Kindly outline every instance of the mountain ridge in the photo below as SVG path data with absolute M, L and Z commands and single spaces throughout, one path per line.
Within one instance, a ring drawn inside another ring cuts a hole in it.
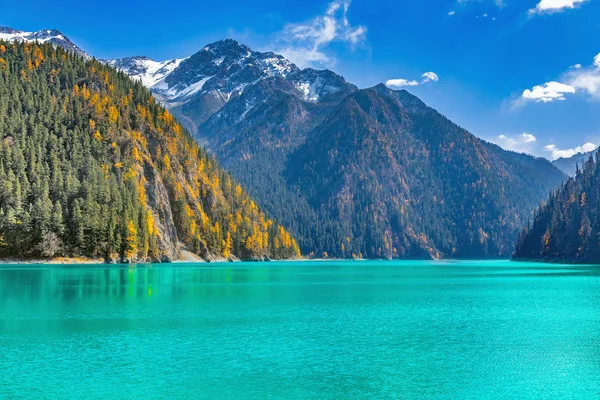
M 42 43 L 49 42 L 56 46 L 59 46 L 69 51 L 71 51 L 85 58 L 89 59 L 92 57 L 75 44 L 65 35 L 57 29 L 43 30 L 32 32 L 21 31 L 8 27 L 0 26 L 0 40 L 11 41 L 37 42 Z
M 170 109 L 195 133 L 196 139 L 214 153 L 227 169 L 243 182 L 270 214 L 278 217 L 298 235 L 303 251 L 317 255 L 326 254 L 340 257 L 363 256 L 378 258 L 409 257 L 438 257 L 511 256 L 516 236 L 529 212 L 564 176 L 546 160 L 510 153 L 477 138 L 460 128 L 405 90 L 395 91 L 382 84 L 361 90 L 331 71 L 301 70 L 290 66 L 284 73 L 260 74 L 260 64 L 247 63 L 243 69 L 236 60 L 224 57 L 219 66 L 230 75 L 209 78 L 203 85 L 202 91 Z M 486 190 L 474 188 L 467 203 L 470 210 L 460 205 L 462 198 L 451 184 L 457 175 L 464 177 L 462 185 L 473 184 L 472 179 L 485 180 Z M 466 148 L 456 158 L 440 149 L 449 144 L 428 127 L 433 120 L 440 129 L 454 132 L 453 146 L 462 143 Z M 174 84 L 186 81 L 183 75 L 205 79 L 211 66 L 200 65 L 187 61 L 187 70 L 178 77 L 176 69 L 166 80 Z M 245 54 L 252 53 L 247 46 L 228 40 L 207 46 L 231 46 Z M 306 80 L 320 89 L 330 85 L 335 89 L 310 96 L 311 90 L 302 90 Z M 386 176 L 386 185 L 375 185 L 355 178 L 367 172 L 371 183 Z M 482 224 L 472 233 L 470 223 L 459 229 L 455 223 L 471 219 Z M 399 141 L 407 140 L 405 149 L 399 149 L 389 140 L 393 131 Z M 442 199 L 442 203 L 426 206 L 425 197 L 432 195 L 431 190 L 437 191 L 433 198 Z M 458 168 L 452 172 L 439 167 L 451 159 Z M 495 181 L 506 182 L 497 188 L 495 195 L 485 198 Z M 459 166 L 465 162 L 480 170 L 477 174 Z M 439 154 L 438 165 L 427 161 L 428 154 Z M 359 127 L 351 142 L 347 136 L 355 124 Z M 339 142 L 329 142 L 338 132 L 344 132 Z M 195 58 L 213 62 L 200 51 Z M 412 161 L 405 151 L 420 155 Z M 405 217 L 412 207 L 417 216 Z M 350 158 L 339 158 L 341 151 L 345 151 Z M 397 186 L 403 189 L 389 192 L 387 188 Z M 517 185 L 519 190 L 510 190 L 506 185 Z M 380 132 L 368 139 L 372 129 Z M 428 166 L 421 173 L 419 162 Z M 355 161 L 370 150 L 363 161 Z M 196 68 L 203 73 L 194 76 Z M 361 221 L 353 225 L 351 218 Z M 234 91 L 220 90 L 235 87 Z M 519 176 L 524 170 L 526 179 Z M 236 79 L 250 76 L 254 79 Z
M 578 168 L 582 168 L 585 163 L 589 158 L 595 154 L 597 150 L 593 150 L 588 152 L 580 152 L 570 157 L 562 157 L 552 161 L 553 166 L 554 165 L 566 174 L 570 176 L 575 176 L 576 172 Z
M 231 38 L 210 44 L 181 61 L 149 89 L 193 134 L 196 140 L 215 156 L 265 209 L 267 213 L 291 229 L 304 253 L 317 256 L 389 258 L 430 257 L 510 257 L 518 232 L 541 199 L 564 179 L 564 175 L 546 160 L 505 151 L 470 134 L 405 90 L 394 91 L 382 84 L 361 90 L 332 71 L 299 68 L 284 58 L 271 52 L 257 52 Z M 129 62 L 149 62 L 145 57 L 134 57 Z M 140 74 L 139 69 L 129 68 L 132 74 Z

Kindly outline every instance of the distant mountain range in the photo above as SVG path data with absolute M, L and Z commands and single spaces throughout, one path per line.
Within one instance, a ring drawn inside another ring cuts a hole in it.
M 210 44 L 188 58 L 157 62 L 143 56 L 103 61 L 139 80 L 165 105 L 248 191 L 271 216 L 292 231 L 304 253 L 342 257 L 506 257 L 512 254 L 517 234 L 540 201 L 566 177 L 547 160 L 507 151 L 477 138 L 423 103 L 420 99 L 403 90 L 395 91 L 381 85 L 361 90 L 332 71 L 299 68 L 280 55 L 255 51 L 229 38 Z
M 594 151 L 582 153 L 581 152 L 567 158 L 560 158 L 552 161 L 553 165 L 554 165 L 566 174 L 570 176 L 574 176 L 576 171 L 577 167 L 581 168 L 595 152 L 595 149 Z

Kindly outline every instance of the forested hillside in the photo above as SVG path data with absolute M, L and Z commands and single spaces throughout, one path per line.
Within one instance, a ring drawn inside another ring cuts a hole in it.
M 303 251 L 317 256 L 391 258 L 456 257 L 510 257 L 514 250 L 514 242 L 522 226 L 540 201 L 564 179 L 564 175 L 546 160 L 510 152 L 480 140 L 443 116 L 406 91 L 393 91 L 382 85 L 369 89 L 341 91 L 323 98 L 317 103 L 304 101 L 295 94 L 294 89 L 277 78 L 270 78 L 248 88 L 200 126 L 197 134 L 217 155 L 226 168 L 249 189 L 271 215 L 277 216 L 296 235 Z M 248 112 L 243 107 L 250 99 L 266 99 Z
M 144 83 L 218 160 L 248 191 L 268 213 L 288 228 L 297 239 L 302 252 L 314 256 L 387 258 L 436 257 L 509 257 L 514 251 L 514 244 L 519 231 L 543 198 L 566 177 L 546 160 L 509 152 L 479 139 L 443 116 L 406 91 L 393 91 L 382 85 L 367 89 L 359 89 L 332 71 L 299 68 L 284 57 L 270 52 L 257 52 L 231 39 L 211 43 L 187 58 L 158 62 L 142 57 L 106 61 Z
M 530 212 L 549 188 L 559 184 L 561 176 L 547 161 L 505 151 L 482 141 L 456 125 L 406 91 L 394 91 L 381 84 L 374 88 L 357 91 L 344 99 L 334 113 L 311 133 L 308 140 L 291 155 L 285 172 L 288 183 L 302 192 L 323 221 L 337 221 L 328 227 L 331 243 L 317 241 L 318 247 L 339 248 L 343 255 L 366 254 L 372 257 L 452 257 L 461 258 L 510 256 L 514 240 Z
M 141 84 L 99 62 L 86 60 L 59 47 L 47 45 L 0 42 L 0 257 L 37 257 L 70 256 L 102 257 L 107 260 L 170 260 L 178 258 L 181 245 L 205 258 L 216 256 L 246 258 L 286 258 L 299 256 L 298 246 L 289 233 L 264 215 L 236 181 L 220 168 L 216 161 L 197 145 L 184 128 L 151 95 Z
M 552 261 L 583 262 L 600 262 L 600 163 L 599 152 L 596 157 L 590 156 L 581 169 L 576 170 L 575 175 L 557 190 L 551 193 L 548 199 L 536 212 L 532 222 L 528 223 L 518 240 L 514 257 L 518 259 L 526 259 Z

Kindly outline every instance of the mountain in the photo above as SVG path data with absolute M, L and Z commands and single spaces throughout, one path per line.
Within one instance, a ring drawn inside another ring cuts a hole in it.
M 546 202 L 541 205 L 536 212 L 532 223 L 528 223 L 518 238 L 514 259 L 560 262 L 600 263 L 600 154 L 596 152 L 596 157 L 590 156 L 582 165 L 582 169 L 577 172 L 575 176 L 570 178 L 557 190 L 552 192 Z
M 0 40 L 11 42 L 15 41 L 22 42 L 28 42 L 49 43 L 53 44 L 55 46 L 59 46 L 67 50 L 75 53 L 85 58 L 89 58 L 91 57 L 75 44 L 67 37 L 59 31 L 55 29 L 49 30 L 42 30 L 35 32 L 26 32 L 17 30 L 7 27 L 0 27 Z
M 566 174 L 570 176 L 575 176 L 577 167 L 581 168 L 586 161 L 596 152 L 591 150 L 591 152 L 579 153 L 567 158 L 560 158 L 553 161 L 552 162 L 555 166 Z
M 342 253 L 383 257 L 452 257 L 461 258 L 507 256 L 523 219 L 535 205 L 536 200 L 559 182 L 561 175 L 545 160 L 507 152 L 494 145 L 483 142 L 453 123 L 406 91 L 393 91 L 381 84 L 373 88 L 356 91 L 343 99 L 334 112 L 308 134 L 305 142 L 289 155 L 284 172 L 288 184 L 304 194 L 310 206 L 318 215 L 317 220 L 336 222 L 322 230 L 324 237 L 333 236 L 333 244 L 317 243 L 318 248 L 343 243 Z
M 539 202 L 564 179 L 564 175 L 547 161 L 506 151 L 477 138 L 453 123 L 406 91 L 392 91 L 382 85 L 361 90 L 329 70 L 300 69 L 282 56 L 269 52 L 257 52 L 229 38 L 213 43 L 187 58 L 158 62 L 142 57 L 103 61 L 143 82 L 161 102 L 192 134 L 248 191 L 271 217 L 284 224 L 297 239 L 302 251 L 316 256 L 359 257 L 506 257 L 513 253 L 514 239 Z
M 223 166 L 242 182 L 268 213 L 286 225 L 297 238 L 304 253 L 342 257 L 509 257 L 513 251 L 515 238 L 532 211 L 547 194 L 563 180 L 564 175 L 546 160 L 509 152 L 478 139 L 453 123 L 406 91 L 393 91 L 382 85 L 367 89 L 359 89 L 331 71 L 299 68 L 279 55 L 254 51 L 234 40 L 223 40 L 207 46 L 184 61 L 161 81 L 149 88 L 191 131 L 197 140 L 216 156 Z
M 174 114 L 182 116 L 190 128 L 196 130 L 200 124 L 216 113 L 226 104 L 242 95 L 246 88 L 253 87 L 266 79 L 279 79 L 285 82 L 295 95 L 307 102 L 316 102 L 337 92 L 357 89 L 353 85 L 349 84 L 341 77 L 329 71 L 319 71 L 311 69 L 301 70 L 288 60 L 281 56 L 270 52 L 263 53 L 255 51 L 234 40 L 226 39 L 209 45 L 188 58 L 160 63 L 144 57 L 138 57 L 104 61 L 142 81 L 166 107 L 172 109 Z M 154 75 L 152 66 L 163 66 L 166 62 L 175 67 L 170 71 L 160 75 Z M 248 111 L 261 100 L 248 98 L 248 103 L 244 105 L 243 113 Z
M 163 80 L 168 75 L 184 60 L 182 59 L 174 59 L 162 62 L 156 62 L 147 57 L 141 56 L 131 57 L 114 60 L 99 60 L 115 68 L 124 72 L 134 80 L 138 80 L 146 87 L 151 88 L 159 82 Z
M 0 41 L 0 257 L 21 257 L 84 256 L 116 261 L 174 260 L 185 250 L 195 253 L 206 259 L 223 258 L 257 259 L 299 257 L 299 251 L 295 240 L 285 229 L 268 218 L 235 180 L 219 166 L 215 159 L 199 147 L 190 135 L 169 112 L 156 102 L 145 87 L 109 66 L 94 60 L 87 60 L 49 40 L 44 43 L 18 40 L 11 42 Z

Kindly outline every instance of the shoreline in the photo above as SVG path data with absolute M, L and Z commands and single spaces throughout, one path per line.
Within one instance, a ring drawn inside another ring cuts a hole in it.
M 30 259 L 0 258 L 0 265 L 96 265 L 100 266 L 129 265 L 131 266 L 149 264 L 156 265 L 167 265 L 172 264 L 176 265 L 195 264 L 201 265 L 220 264 L 230 264 L 250 263 L 255 264 L 275 262 L 291 262 L 295 263 L 310 262 L 340 262 L 353 261 L 357 262 L 376 261 L 399 261 L 403 262 L 418 261 L 444 262 L 469 261 L 518 261 L 513 259 L 496 259 L 498 258 L 477 260 L 469 259 L 441 259 L 437 260 L 425 259 L 395 259 L 391 260 L 383 259 L 368 259 L 364 258 L 356 259 L 324 258 L 299 258 L 280 260 L 267 260 L 263 261 L 257 260 L 230 260 L 220 257 L 215 257 L 209 260 L 206 260 L 199 257 L 191 257 L 187 254 L 179 259 L 170 262 L 158 263 L 147 262 L 127 263 L 107 263 L 102 259 L 76 258 L 62 257 L 51 259 Z M 517 260 L 520 261 L 531 261 L 529 260 Z M 537 261 L 542 263 L 545 261 Z
M 497 258 L 485 259 L 441 259 L 437 260 L 425 259 L 396 259 L 392 260 L 376 259 L 364 259 L 314 258 L 300 258 L 281 260 L 268 260 L 264 261 L 254 260 L 230 260 L 220 257 L 214 257 L 210 260 L 206 260 L 194 255 L 184 253 L 180 259 L 169 262 L 161 263 L 142 262 L 134 263 L 105 263 L 104 259 L 94 259 L 79 257 L 72 258 L 68 257 L 61 257 L 50 259 L 32 259 L 0 258 L 0 265 L 95 265 L 100 266 L 123 265 L 129 265 L 131 266 L 149 264 L 156 265 L 166 265 L 171 264 L 178 265 L 193 264 L 204 265 L 233 263 L 231 264 L 250 263 L 291 262 L 297 263 L 308 262 L 337 262 L 354 261 L 358 262 L 375 261 L 401 261 L 403 262 L 416 261 L 449 262 L 472 261 L 508 261 L 518 263 L 536 263 L 552 265 L 560 264 L 573 266 L 578 265 L 598 265 L 593 263 L 550 259 L 535 259 L 513 258 L 501 259 Z
M 6 258 L 0 258 L 0 265 L 100 265 L 104 266 L 121 265 L 140 265 L 144 264 L 161 265 L 167 265 L 172 264 L 176 265 L 187 264 L 201 264 L 205 265 L 212 264 L 224 264 L 228 263 L 237 264 L 244 262 L 249 263 L 267 263 L 273 261 L 284 261 L 288 262 L 295 261 L 313 261 L 308 259 L 271 260 L 270 261 L 227 259 L 220 257 L 216 257 L 206 260 L 196 256 L 191 258 L 187 253 L 185 256 L 173 261 L 160 263 L 146 262 L 124 263 L 106 263 L 104 259 L 98 259 L 61 257 L 50 259 L 28 259 Z
M 15 265 L 96 265 L 105 264 L 104 260 L 102 259 L 75 258 L 59 257 L 60 258 L 46 259 L 42 259 L 38 260 L 34 259 L 18 259 L 10 258 L 4 259 L 0 258 L 0 264 Z

